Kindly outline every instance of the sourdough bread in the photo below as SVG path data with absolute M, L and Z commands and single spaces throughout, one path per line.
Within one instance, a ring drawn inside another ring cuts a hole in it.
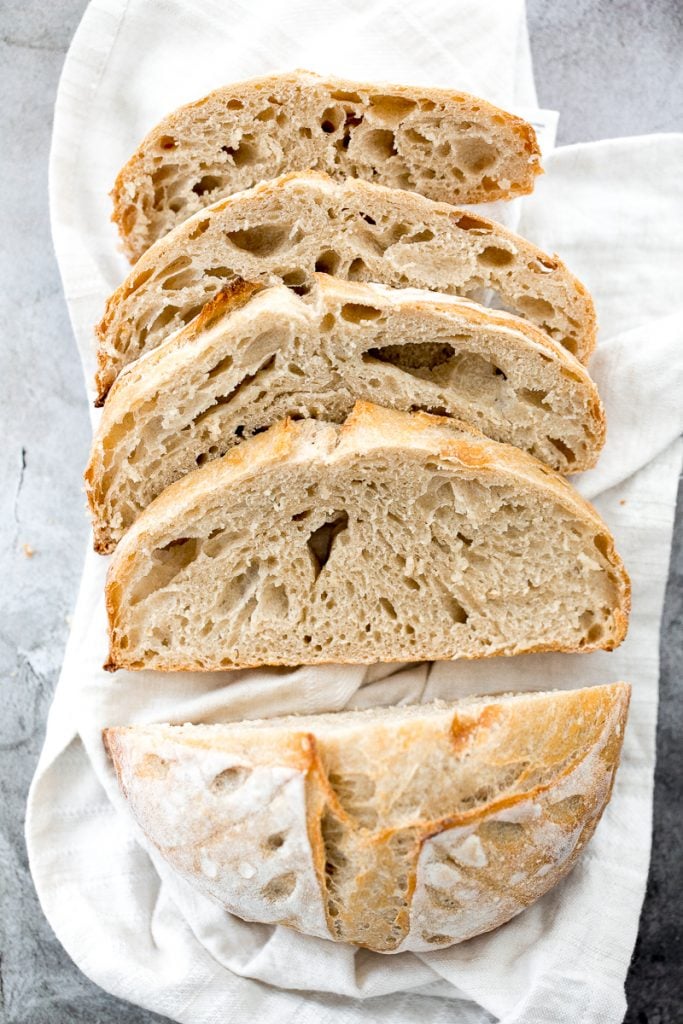
M 527 321 L 502 313 L 493 313 L 468 301 L 435 293 L 352 283 L 317 274 L 313 292 L 303 299 L 284 286 L 266 288 L 242 283 L 218 295 L 193 322 L 125 370 L 108 395 L 85 476 L 97 550 L 107 554 L 140 513 L 166 486 L 287 415 L 342 422 L 357 399 L 371 400 L 390 408 L 437 410 L 476 426 L 491 438 L 523 448 L 560 472 L 578 472 L 593 466 L 604 439 L 604 418 L 598 394 L 583 365 Z
M 161 236 L 201 209 L 222 198 L 289 171 L 319 169 L 342 181 L 347 176 L 414 191 L 436 200 L 466 204 L 507 198 L 532 191 L 535 176 L 540 172 L 540 153 L 532 126 L 478 98 L 444 89 L 424 89 L 323 78 L 304 70 L 228 85 L 168 115 L 149 133 L 118 176 L 112 194 L 115 220 L 126 253 L 133 263 Z
M 230 911 L 247 920 L 291 926 L 302 932 L 387 953 L 436 950 L 495 928 L 541 897 L 570 870 L 595 828 L 610 795 L 619 759 L 630 694 L 630 686 L 621 683 L 573 691 L 509 695 L 423 705 L 219 725 L 154 725 L 107 729 L 103 737 L 130 809 L 150 841 L 186 880 Z
M 280 423 L 171 485 L 142 512 L 114 552 L 106 586 L 111 669 L 215 670 L 262 665 L 470 658 L 548 650 L 585 651 L 617 646 L 625 635 L 630 599 L 629 581 L 608 531 L 593 509 L 559 476 L 517 449 L 494 442 L 461 423 L 420 413 L 408 414 L 359 402 L 343 427 L 311 420 Z
M 98 329 L 98 363 L 97 386 L 100 403 L 122 367 L 158 345 L 172 332 L 192 320 L 212 297 L 237 278 L 268 284 L 284 283 L 292 288 L 311 286 L 315 270 L 346 279 L 377 282 L 396 287 L 413 286 L 483 300 L 488 306 L 497 301 L 542 328 L 584 362 L 594 346 L 595 314 L 589 294 L 556 257 L 550 257 L 504 228 L 477 215 L 403 191 L 352 180 L 338 184 L 322 173 L 306 172 L 282 177 L 217 203 L 184 222 L 148 250 L 108 302 Z

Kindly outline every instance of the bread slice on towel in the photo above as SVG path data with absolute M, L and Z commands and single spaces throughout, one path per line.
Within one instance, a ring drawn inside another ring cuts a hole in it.
M 97 551 L 109 552 L 138 515 L 167 485 L 287 415 L 340 422 L 350 413 L 355 399 L 367 399 L 389 408 L 437 410 L 475 425 L 491 438 L 521 447 L 563 473 L 584 470 L 594 464 L 604 438 L 604 417 L 597 391 L 583 365 L 528 321 L 479 307 L 463 299 L 426 292 L 347 282 L 317 274 L 313 293 L 302 299 L 284 285 L 268 288 L 241 283 L 217 295 L 196 320 L 126 369 L 119 377 L 107 399 L 85 476 Z
M 151 725 L 107 729 L 103 735 L 122 790 L 139 825 L 167 861 L 196 888 L 245 920 L 288 925 L 302 932 L 387 953 L 435 950 L 499 927 L 549 890 L 569 871 L 592 834 L 609 799 L 619 759 L 630 694 L 629 685 L 618 683 L 572 691 L 507 695 L 419 705 L 215 725 Z
M 343 427 L 312 420 L 284 421 L 171 485 L 140 516 L 116 548 L 108 575 L 106 597 L 110 634 L 109 669 L 214 670 L 254 666 L 333 662 L 364 663 L 481 657 L 546 650 L 576 651 L 613 648 L 624 638 L 629 608 L 630 585 L 608 530 L 592 508 L 562 478 L 520 450 L 493 442 L 463 424 L 425 414 L 390 411 L 359 402 Z
M 208 300 L 237 278 L 269 284 L 282 283 L 295 287 L 310 285 L 315 270 L 354 280 L 371 280 L 395 287 L 413 286 L 486 300 L 488 306 L 497 293 L 505 307 L 531 320 L 584 361 L 594 346 L 595 314 L 589 294 L 556 257 L 550 257 L 494 222 L 411 193 L 353 180 L 338 184 L 322 173 L 305 172 L 282 177 L 217 203 L 184 222 L 148 250 L 108 302 L 98 329 L 98 388 L 101 400 L 122 367 L 157 345 L 172 332 L 196 316 Z
M 112 195 L 114 206 L 113 220 L 117 223 L 125 251 L 133 263 L 156 240 L 192 214 L 219 199 L 290 171 L 319 168 L 340 180 L 350 176 L 413 191 L 440 201 L 467 203 L 504 199 L 532 191 L 535 177 L 541 171 L 539 148 L 531 125 L 481 99 L 454 91 L 327 79 L 303 70 L 228 85 L 168 115 L 149 133 L 118 176 Z

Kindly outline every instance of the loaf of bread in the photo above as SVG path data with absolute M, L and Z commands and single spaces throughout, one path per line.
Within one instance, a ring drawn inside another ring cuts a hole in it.
M 593 465 L 604 439 L 604 418 L 597 390 L 581 363 L 528 321 L 482 308 L 465 300 L 429 292 L 353 283 L 318 274 L 312 293 L 303 299 L 282 285 L 269 288 L 241 283 L 219 294 L 193 322 L 129 367 L 119 377 L 108 396 L 85 475 L 97 551 L 109 553 L 136 517 L 167 485 L 288 415 L 342 422 L 357 399 L 372 400 L 388 408 L 437 410 L 478 427 L 489 437 L 523 448 L 560 472 L 577 472 Z
M 542 896 L 568 872 L 592 834 L 609 799 L 620 754 L 630 695 L 629 685 L 620 683 L 573 691 L 493 696 L 462 701 L 214 725 L 155 725 L 106 729 L 104 740 L 131 811 L 152 844 L 187 881 L 242 919 L 285 925 L 306 933 L 387 953 L 440 949 L 498 927 Z
M 134 262 L 161 236 L 191 215 L 219 199 L 290 171 L 319 169 L 339 179 L 354 177 L 417 192 L 436 200 L 465 203 L 504 199 L 531 191 L 540 167 L 540 153 L 532 126 L 478 98 L 452 91 L 327 79 L 303 70 L 229 85 L 168 115 L 149 133 L 119 175 L 112 194 L 115 220 L 127 255 Z
M 291 287 L 310 287 L 315 270 L 352 280 L 373 281 L 396 287 L 412 286 L 470 297 L 491 305 L 495 300 L 539 326 L 584 362 L 594 346 L 595 314 L 589 294 L 556 257 L 550 257 L 497 224 L 472 213 L 410 193 L 355 180 L 338 184 L 322 173 L 306 172 L 282 177 L 222 201 L 193 216 L 151 247 L 108 301 L 98 329 L 98 390 L 100 403 L 122 367 L 158 345 L 172 332 L 190 321 L 215 294 L 237 278 L 269 284 L 284 283 Z
M 108 574 L 106 597 L 110 631 L 109 669 L 215 670 L 254 666 L 333 662 L 364 663 L 483 657 L 546 650 L 585 651 L 618 646 L 626 632 L 630 584 L 609 532 L 594 510 L 558 475 L 518 449 L 491 441 L 462 423 L 421 413 L 390 411 L 359 402 L 343 427 L 313 420 L 283 421 L 171 485 L 147 507 L 117 546 Z

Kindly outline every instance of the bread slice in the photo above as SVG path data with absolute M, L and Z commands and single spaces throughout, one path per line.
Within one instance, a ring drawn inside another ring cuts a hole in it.
M 97 551 L 109 552 L 141 511 L 169 484 L 288 415 L 340 422 L 350 413 L 355 399 L 372 400 L 390 408 L 438 410 L 474 425 L 494 439 L 521 447 L 561 472 L 577 472 L 593 465 L 604 440 L 604 414 L 595 386 L 581 364 L 530 323 L 504 313 L 493 313 L 465 300 L 423 291 L 389 289 L 317 275 L 312 294 L 302 299 L 284 285 L 268 288 L 242 283 L 220 293 L 190 325 L 172 336 L 121 373 L 106 402 L 85 475 Z
M 284 283 L 292 287 L 310 286 L 315 270 L 354 280 L 372 280 L 395 287 L 413 286 L 485 300 L 488 306 L 497 295 L 505 306 L 532 321 L 584 361 L 594 346 L 595 315 L 589 294 L 556 257 L 550 257 L 497 224 L 475 215 L 410 193 L 352 180 L 338 185 L 322 173 L 306 172 L 282 177 L 222 201 L 183 223 L 149 249 L 110 299 L 97 330 L 99 340 L 97 385 L 101 401 L 122 367 L 158 345 L 169 334 L 191 320 L 214 295 L 237 278 L 269 284 Z
M 162 856 L 196 888 L 245 920 L 288 925 L 302 932 L 387 953 L 434 950 L 499 927 L 549 890 L 567 873 L 590 838 L 609 799 L 620 754 L 630 695 L 629 685 L 620 683 L 572 691 L 508 695 L 429 704 L 215 725 L 155 725 L 105 729 L 104 740 L 135 819 Z
M 110 669 L 215 670 L 264 665 L 291 665 L 331 662 L 363 663 L 484 657 L 547 650 L 577 651 L 614 648 L 625 635 L 630 599 L 629 582 L 610 535 L 593 509 L 559 476 L 519 450 L 489 440 L 470 427 L 442 418 L 386 410 L 359 402 L 343 427 L 311 420 L 280 423 L 171 485 L 137 519 L 115 551 L 107 579 L 106 600 L 110 631 Z
M 532 191 L 535 176 L 541 172 L 539 148 L 531 125 L 481 99 L 445 89 L 428 89 L 323 78 L 304 70 L 231 84 L 169 114 L 149 133 L 118 176 L 112 194 L 115 220 L 127 255 L 134 263 L 154 241 L 191 215 L 219 199 L 290 171 L 320 169 L 340 180 L 351 176 L 398 188 L 412 190 L 439 201 L 470 203 L 507 198 Z

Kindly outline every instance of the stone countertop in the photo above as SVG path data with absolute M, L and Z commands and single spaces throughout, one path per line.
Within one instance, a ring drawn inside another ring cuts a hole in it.
M 89 437 L 85 392 L 50 241 L 47 201 L 47 165 L 54 96 L 63 59 L 86 0 L 6 0 L 0 11 L 0 35 L 5 99 L 1 112 L 3 245 L 0 256 L 3 291 L 0 301 L 0 392 L 3 421 L 0 570 L 3 592 L 0 662 L 4 712 L 0 720 L 0 951 L 0 1021 L 10 1024 L 145 1024 L 163 1019 L 109 997 L 77 970 L 54 937 L 41 912 L 29 875 L 23 833 L 25 798 L 43 740 L 45 721 L 59 670 L 80 574 L 87 533 L 81 478 Z M 683 8 L 678 0 L 577 0 L 571 5 L 528 0 L 531 40 L 541 105 L 561 110 L 559 143 L 683 128 Z M 627 985 L 629 1001 L 628 1024 L 680 1024 L 683 1001 L 683 952 L 681 945 L 683 746 L 683 704 L 676 693 L 683 675 L 683 530 L 678 516 L 661 639 L 661 697 L 655 801 L 655 837 L 652 867 L 638 943 Z

